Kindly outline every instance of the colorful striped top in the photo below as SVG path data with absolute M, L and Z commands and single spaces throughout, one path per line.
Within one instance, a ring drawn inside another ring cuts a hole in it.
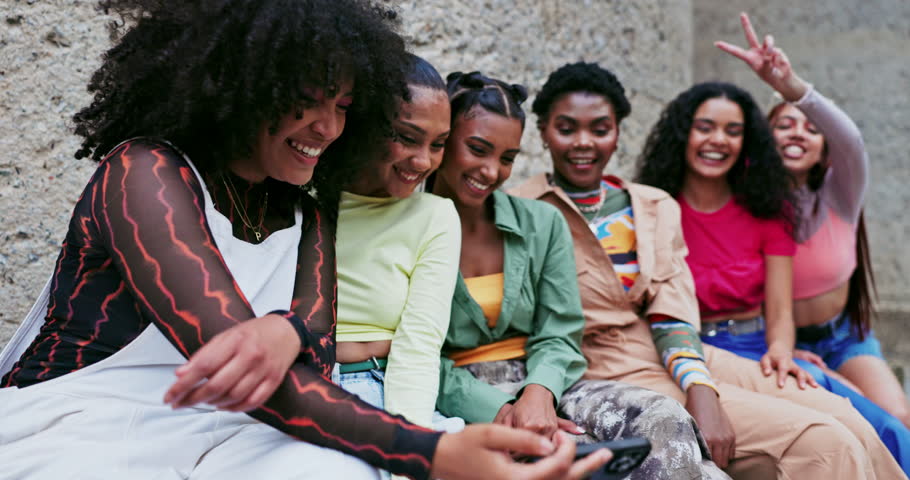
M 626 291 L 631 289 L 640 273 L 637 255 L 634 216 L 629 193 L 606 179 L 602 179 L 600 188 L 590 191 L 573 191 L 571 186 L 567 187 L 556 181 L 584 215 L 591 229 L 610 258 L 617 276 Z M 693 384 L 702 384 L 717 390 L 705 363 L 701 342 L 697 332 L 689 323 L 663 316 L 653 316 L 649 319 L 653 338 L 664 365 L 684 392 Z

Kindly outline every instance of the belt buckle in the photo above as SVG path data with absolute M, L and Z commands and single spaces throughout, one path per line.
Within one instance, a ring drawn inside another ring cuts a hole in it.
M 725 323 L 725 328 L 728 333 L 735 336 L 738 335 L 737 328 L 737 321 L 732 319 L 730 319 L 723 322 L 724 325 Z

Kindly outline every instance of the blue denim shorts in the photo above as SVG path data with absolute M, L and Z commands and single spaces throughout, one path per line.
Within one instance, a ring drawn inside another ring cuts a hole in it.
M 332 372 L 332 380 L 343 389 L 358 396 L 362 400 L 377 408 L 384 409 L 384 371 L 380 369 L 342 374 L 339 370 L 339 363 Z M 445 417 L 438 411 L 434 411 L 432 420 L 434 430 L 452 433 L 460 432 L 465 426 L 464 420 L 458 417 Z
M 362 400 L 377 408 L 384 409 L 384 372 L 375 368 L 374 370 L 340 374 L 336 377 L 333 371 L 333 379 L 343 389 L 358 396 Z
M 865 338 L 861 341 L 854 331 L 848 315 L 844 313 L 825 323 L 830 324 L 838 323 L 831 335 L 814 342 L 796 342 L 796 348 L 813 352 L 821 357 L 830 369 L 837 370 L 850 359 L 862 355 L 870 355 L 883 358 L 880 343 L 871 329 L 866 333 Z M 838 322 L 843 316 L 843 320 Z

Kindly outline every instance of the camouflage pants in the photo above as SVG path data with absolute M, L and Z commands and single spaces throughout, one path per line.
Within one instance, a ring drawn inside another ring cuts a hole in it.
M 705 444 L 694 421 L 682 405 L 674 399 L 640 387 L 609 380 L 581 380 L 565 392 L 559 403 L 559 414 L 571 420 L 587 431 L 588 435 L 577 436 L 578 443 L 588 443 L 641 435 L 651 440 L 652 450 L 646 461 L 627 478 L 631 480 L 653 480 L 658 479 L 677 480 L 730 479 L 727 475 L 709 460 Z M 509 394 L 517 393 L 526 377 L 525 363 L 522 359 L 471 364 L 464 367 L 477 378 Z

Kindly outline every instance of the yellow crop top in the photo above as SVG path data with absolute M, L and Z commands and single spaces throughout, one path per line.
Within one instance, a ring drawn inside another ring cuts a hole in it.
M 481 308 L 487 320 L 487 324 L 491 329 L 496 326 L 501 309 L 504 289 L 504 273 L 499 273 L 477 277 L 465 278 L 464 282 L 469 294 Z M 525 346 L 528 336 L 518 336 L 484 345 L 471 349 L 452 353 L 449 357 L 454 361 L 456 367 L 475 363 L 522 358 L 526 356 Z
M 487 320 L 487 324 L 491 328 L 495 327 L 500 313 L 503 296 L 504 286 L 504 273 L 499 273 L 463 279 L 469 293 L 481 308 Z

